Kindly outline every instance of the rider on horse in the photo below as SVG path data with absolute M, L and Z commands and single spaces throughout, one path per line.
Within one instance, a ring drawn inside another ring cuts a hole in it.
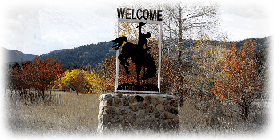
M 139 38 L 138 45 L 143 47 L 143 45 L 145 45 L 145 49 L 147 49 L 147 38 L 150 38 L 151 37 L 151 33 L 149 32 L 146 34 L 141 33 L 141 27 L 145 25 L 146 23 L 141 22 L 138 24 L 140 25 L 135 28 L 139 28 Z
M 122 46 L 123 42 L 127 42 L 122 48 L 121 53 L 118 58 L 125 69 L 127 73 L 129 73 L 127 65 L 128 66 L 129 65 L 127 61 L 128 58 L 131 58 L 132 62 L 135 63 L 136 67 L 137 79 L 137 86 L 139 86 L 139 79 L 140 75 L 141 67 L 143 67 L 144 74 L 142 78 L 142 80 L 143 80 L 157 76 L 156 75 L 156 67 L 154 59 L 147 51 L 147 50 L 151 48 L 147 47 L 147 38 L 151 38 L 151 34 L 149 32 L 146 34 L 141 33 L 141 27 L 145 25 L 145 23 L 141 22 L 140 21 L 139 26 L 136 27 L 139 28 L 139 38 L 138 45 L 128 42 L 126 37 L 120 37 L 113 40 L 114 44 L 115 50 L 117 50 Z M 145 73 L 145 68 L 147 68 L 147 70 Z M 145 44 L 145 49 L 144 47 Z

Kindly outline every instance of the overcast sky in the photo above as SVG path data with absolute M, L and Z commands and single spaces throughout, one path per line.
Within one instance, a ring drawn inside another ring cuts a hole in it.
M 122 5 L 124 1 L 101 0 L 96 2 L 90 1 L 73 0 L 65 1 L 53 1 L 51 0 L 46 2 L 26 1 L 23 2 L 19 1 L 9 0 L 9 2 L 1 6 L 1 29 L 0 36 L 1 42 L 0 46 L 9 49 L 22 51 L 22 53 L 40 55 L 54 50 L 63 49 L 69 49 L 83 45 L 106 41 L 114 39 L 116 15 L 116 8 Z M 273 23 L 270 14 L 271 9 L 267 1 L 246 1 L 241 3 L 231 2 L 229 3 L 221 3 L 220 12 L 220 28 L 222 31 L 227 33 L 230 40 L 242 40 L 247 38 L 268 36 L 273 34 L 270 24 Z

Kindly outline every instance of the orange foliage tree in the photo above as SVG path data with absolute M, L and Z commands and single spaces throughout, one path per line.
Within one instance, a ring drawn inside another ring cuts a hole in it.
M 25 62 L 20 62 L 22 63 L 15 62 L 11 67 L 12 71 L 11 76 L 12 83 L 11 83 L 14 89 L 18 90 L 20 92 L 20 96 L 23 92 L 26 93 L 26 91 L 25 89 L 30 89 L 31 85 L 29 74 L 28 70 L 31 65 L 32 65 L 32 61 L 27 61 Z
M 31 83 L 31 86 L 39 91 L 41 91 L 44 98 L 44 92 L 48 87 L 48 86 L 52 84 L 54 80 L 63 73 L 63 68 L 60 60 L 59 62 L 57 59 L 47 58 L 46 61 L 43 60 L 38 57 L 37 57 L 32 61 L 32 65 L 29 65 L 26 70 L 28 75 L 29 83 Z
M 236 44 L 232 44 L 231 50 L 226 53 L 224 58 L 225 58 L 223 63 L 219 62 L 219 66 L 224 74 L 223 81 L 216 81 L 216 87 L 211 89 L 216 97 L 222 100 L 226 99 L 231 100 L 235 100 L 242 108 L 242 115 L 245 120 L 248 115 L 248 110 L 251 102 L 254 97 L 254 95 L 258 94 L 258 87 L 259 83 L 257 81 L 257 75 L 255 59 L 255 49 L 256 43 L 251 41 L 247 41 L 237 52 L 235 45 Z
M 27 93 L 26 89 L 34 88 L 34 89 L 39 91 L 42 92 L 43 98 L 44 96 L 44 92 L 52 83 L 55 79 L 63 73 L 63 68 L 60 60 L 58 63 L 57 59 L 47 58 L 46 62 L 38 57 L 37 57 L 32 61 L 28 61 L 19 63 L 17 62 L 10 66 L 11 70 L 11 75 L 10 80 L 13 88 L 19 91 L 21 95 L 22 92 L 26 94 Z

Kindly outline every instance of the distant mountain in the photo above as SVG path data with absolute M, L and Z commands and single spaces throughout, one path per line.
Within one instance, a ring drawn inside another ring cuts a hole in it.
M 41 59 L 45 60 L 47 57 L 52 58 L 56 58 L 61 61 L 63 66 L 66 67 L 70 66 L 72 67 L 76 65 L 89 65 L 93 67 L 100 62 L 105 59 L 107 53 L 110 57 L 113 56 L 115 57 L 116 52 L 112 49 L 113 43 L 111 42 L 98 42 L 100 43 L 80 46 L 72 49 L 55 50 L 47 54 L 43 54 L 39 56 Z M 256 52 L 258 56 L 258 57 L 262 57 L 262 60 L 266 60 L 265 56 L 266 50 L 266 48 L 268 48 L 270 40 L 271 37 L 266 37 L 262 38 L 250 38 L 257 43 Z M 9 50 L 5 49 L 5 52 L 7 52 L 8 59 L 8 62 L 19 61 L 21 61 L 21 57 L 22 59 L 23 57 L 24 61 L 33 59 L 38 55 L 26 54 L 16 50 Z M 187 49 L 192 46 L 196 44 L 197 41 L 193 40 L 185 40 L 182 44 L 184 47 L 181 49 Z M 247 39 L 233 43 L 236 43 L 236 48 L 238 49 L 242 46 L 245 41 L 249 40 L 251 39 Z M 232 42 L 227 42 L 226 46 L 229 50 L 231 47 Z M 214 44 L 212 45 L 219 43 L 218 41 L 209 41 L 209 44 Z M 184 54 L 187 55 L 192 55 L 190 54 Z M 169 41 L 164 41 L 167 42 Z M 174 46 L 169 46 L 172 47 Z
M 39 57 L 44 60 L 49 57 L 50 58 L 56 58 L 61 61 L 63 66 L 66 67 L 70 66 L 72 67 L 76 65 L 91 65 L 91 67 L 93 67 L 100 62 L 105 59 L 107 53 L 110 56 L 115 56 L 116 52 L 112 49 L 113 43 L 111 42 L 100 42 L 96 44 L 83 45 L 83 46 L 76 47 L 72 49 L 68 49 L 56 50 L 52 51 L 49 53 L 40 55 Z M 6 55 L 6 58 L 5 63 L 8 63 L 16 61 L 20 62 L 22 57 L 23 61 L 25 61 L 29 60 L 30 61 L 34 59 L 34 58 L 39 55 L 25 54 L 20 51 L 16 50 L 9 50 L 5 48 L 3 48 Z
M 21 61 L 21 59 L 22 57 L 23 61 L 27 61 L 27 60 L 31 61 L 32 60 L 37 56 L 39 55 L 27 54 L 25 54 L 20 51 L 16 50 L 9 50 L 5 48 L 2 48 L 4 53 L 5 53 L 6 57 L 5 63 L 8 63 L 16 61 Z
M 93 67 L 100 62 L 105 59 L 107 53 L 108 54 L 111 56 L 113 56 L 115 55 L 115 51 L 112 49 L 113 43 L 109 42 L 100 42 L 96 44 L 83 45 L 83 46 L 76 47 L 72 49 L 60 50 L 53 51 L 48 54 L 40 55 L 41 59 L 45 60 L 48 57 L 52 58 L 56 58 L 59 60 L 61 60 L 63 66 L 66 67 L 70 66 L 72 67 L 76 65 L 91 65 L 91 67 Z

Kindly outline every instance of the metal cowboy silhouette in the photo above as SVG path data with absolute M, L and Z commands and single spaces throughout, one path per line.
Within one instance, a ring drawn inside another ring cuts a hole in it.
M 135 89 L 140 90 L 144 90 L 144 88 L 141 88 L 140 83 L 140 73 L 142 66 L 145 72 L 142 78 L 144 80 L 145 80 L 149 78 L 156 77 L 156 67 L 154 58 L 149 54 L 147 52 L 150 48 L 151 47 L 147 47 L 147 38 L 149 38 L 152 36 L 149 32 L 146 34 L 141 33 L 141 27 L 147 23 L 140 22 L 138 26 L 135 28 L 139 28 L 139 38 L 138 45 L 128 42 L 126 37 L 120 37 L 113 40 L 114 44 L 113 49 L 114 47 L 116 51 L 117 50 L 122 46 L 121 53 L 118 58 L 125 69 L 127 74 L 129 74 L 128 67 L 129 63 L 127 61 L 128 58 L 131 58 L 132 62 L 135 63 L 136 67 L 137 79 L 137 87 L 135 87 Z M 148 90 L 158 90 L 158 87 L 157 89 L 153 88 L 155 89 L 145 89 Z M 124 45 L 122 47 L 123 41 L 127 43 Z M 147 68 L 147 71 L 145 71 L 145 68 Z M 144 47 L 145 44 L 145 49 Z

